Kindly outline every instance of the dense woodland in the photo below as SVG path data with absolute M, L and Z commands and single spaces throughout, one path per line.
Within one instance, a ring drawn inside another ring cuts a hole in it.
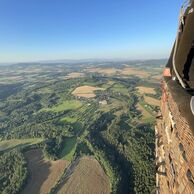
M 0 193 L 3 194 L 16 194 L 20 192 L 22 187 L 27 179 L 27 168 L 25 160 L 23 154 L 18 150 L 14 150 L 3 154 L 0 156 Z
M 0 141 L 14 139 L 41 138 L 42 142 L 39 146 L 41 147 L 46 157 L 52 160 L 62 159 L 67 151 L 65 146 L 70 147 L 70 155 L 68 160 L 72 161 L 77 157 L 83 155 L 93 155 L 98 160 L 109 177 L 112 188 L 112 193 L 125 194 L 131 193 L 142 194 L 150 193 L 154 190 L 155 180 L 154 155 L 154 112 L 158 111 L 158 106 L 147 105 L 145 106 L 152 118 L 142 121 L 142 112 L 137 109 L 137 104 L 141 102 L 143 104 L 143 97 L 137 92 L 136 87 L 143 84 L 156 89 L 157 93 L 148 95 L 149 97 L 159 98 L 160 94 L 159 87 L 159 83 L 143 80 L 136 76 L 130 76 L 128 79 L 117 76 L 111 76 L 101 75 L 97 73 L 90 73 L 85 77 L 80 77 L 72 79 L 60 79 L 72 71 L 79 71 L 84 67 L 80 65 L 72 69 L 68 66 L 56 72 L 57 66 L 48 66 L 52 70 L 47 72 L 43 70 L 35 74 L 33 73 L 27 76 L 20 73 L 17 74 L 24 77 L 17 83 L 0 84 Z M 20 150 L 14 149 L 0 152 L 0 193 L 6 194 L 11 193 L 18 193 L 26 181 L 27 173 L 26 163 L 22 153 L 25 149 Z M 89 99 L 75 97 L 71 93 L 77 86 L 88 85 L 105 88 L 107 90 L 101 91 L 95 91 L 96 97 Z M 103 106 L 98 103 L 103 100 L 107 100 L 107 105 Z M 107 64 L 106 67 L 112 66 L 114 64 Z M 18 65 L 16 69 L 22 66 Z M 108 84 L 111 80 L 112 84 Z

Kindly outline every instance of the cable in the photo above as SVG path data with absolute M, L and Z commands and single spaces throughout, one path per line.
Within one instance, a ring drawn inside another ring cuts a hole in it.
M 177 32 L 177 35 L 175 43 L 175 47 L 173 55 L 173 68 L 177 78 L 180 83 L 182 87 L 186 89 L 187 87 L 186 85 L 179 74 L 176 68 L 176 64 L 175 60 L 177 52 L 178 45 L 179 35 L 180 31 L 179 33 L 180 27 L 182 25 L 184 25 L 184 18 L 186 9 L 191 6 L 191 0 L 186 0 L 183 4 L 183 6 L 181 7 L 179 19 L 179 24 Z

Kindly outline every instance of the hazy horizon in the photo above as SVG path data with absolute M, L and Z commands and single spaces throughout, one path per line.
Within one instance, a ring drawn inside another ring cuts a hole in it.
M 177 0 L 157 2 L 153 0 L 148 2 L 123 0 L 114 2 L 109 0 L 105 1 L 101 0 L 95 1 L 84 0 L 50 1 L 38 1 L 38 0 L 27 2 L 23 0 L 16 1 L 0 1 L 0 63 L 9 63 L 60 60 L 79 60 L 91 58 L 98 59 L 104 58 L 109 59 L 115 58 L 132 60 L 137 59 L 168 58 L 171 49 L 176 35 L 176 30 L 178 22 L 177 18 L 182 1 Z
M 35 63 L 35 64 L 42 63 L 44 64 L 49 63 L 70 63 L 87 62 L 128 62 L 143 61 L 141 62 L 148 61 L 152 61 L 168 60 L 167 56 L 166 58 L 156 58 L 140 59 L 135 59 L 119 58 L 91 58 L 75 59 L 60 59 L 46 60 L 42 60 L 26 61 L 21 61 L 5 62 L 0 62 L 0 65 L 4 65 L 8 64 L 12 65 L 17 64 L 23 64 L 28 63 L 26 64 Z

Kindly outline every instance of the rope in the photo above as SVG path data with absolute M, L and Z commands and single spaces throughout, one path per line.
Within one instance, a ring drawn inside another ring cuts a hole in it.
M 180 83 L 183 88 L 186 88 L 186 86 L 178 72 L 176 68 L 176 65 L 175 60 L 178 46 L 179 32 L 180 29 L 178 27 L 177 35 L 175 43 L 175 46 L 173 56 L 173 68 L 177 78 L 178 79 Z M 179 21 L 179 25 L 180 27 L 180 23 Z M 182 8 L 181 11 L 182 13 Z
M 182 6 L 183 7 L 185 7 L 186 8 L 191 6 L 192 2 L 192 0 L 185 0 Z
M 179 74 L 176 68 L 176 65 L 175 60 L 177 52 L 178 44 L 179 36 L 180 32 L 180 28 L 182 25 L 183 27 L 185 23 L 184 18 L 185 20 L 185 12 L 187 8 L 191 6 L 191 0 L 186 0 L 183 4 L 183 6 L 181 7 L 179 19 L 179 26 L 177 32 L 177 36 L 176 38 L 174 51 L 173 56 L 173 68 L 177 78 L 180 83 L 182 87 L 186 89 L 186 85 Z M 191 10 L 190 10 L 188 14 L 192 13 L 191 12 Z

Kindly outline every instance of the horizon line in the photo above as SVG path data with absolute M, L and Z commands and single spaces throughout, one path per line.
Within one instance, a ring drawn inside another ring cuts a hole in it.
M 166 60 L 169 58 L 167 57 L 162 57 L 160 58 L 146 58 L 142 59 L 138 58 L 134 59 L 126 58 L 86 58 L 80 59 L 82 58 L 78 59 L 56 59 L 46 60 L 48 59 L 43 60 L 39 60 L 25 61 L 16 61 L 10 62 L 12 61 L 8 62 L 0 62 L 1 66 L 3 64 L 16 64 L 33 63 L 64 63 L 69 62 L 67 63 L 74 62 L 84 62 L 101 61 L 108 61 L 106 62 L 110 61 L 111 62 L 116 61 L 120 62 L 118 61 L 141 61 L 158 60 Z

